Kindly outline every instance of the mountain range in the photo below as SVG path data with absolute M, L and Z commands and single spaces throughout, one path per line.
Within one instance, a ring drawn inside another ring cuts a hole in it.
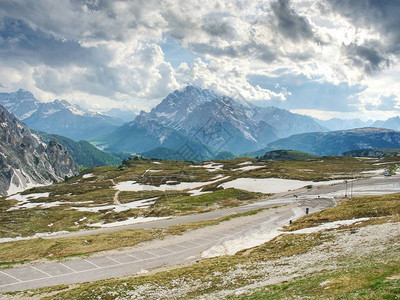
M 280 149 L 295 150 L 305 152 L 317 155 L 340 155 L 345 152 L 353 150 L 368 149 L 380 149 L 384 148 L 389 149 L 393 149 L 400 148 L 400 131 L 397 131 L 388 129 L 367 127 L 368 128 L 363 128 L 347 130 L 327 132 L 306 133 L 297 135 L 294 135 L 287 138 L 278 140 L 269 144 L 264 150 L 260 150 L 260 153 Z
M 50 184 L 50 183 L 63 180 L 65 176 L 69 177 L 79 173 L 78 167 L 66 149 L 59 143 L 53 140 L 46 144 L 40 141 L 38 137 L 31 133 L 28 127 L 19 121 L 14 115 L 10 113 L 2 106 L 0 108 L 0 195 L 9 195 L 26 189 L 26 188 L 41 184 Z
M 85 139 L 86 140 L 91 140 L 97 136 L 111 132 L 124 123 L 122 120 L 99 113 L 87 111 L 76 105 L 71 104 L 65 100 L 55 100 L 52 102 L 40 102 L 34 97 L 32 93 L 20 89 L 16 92 L 12 93 L 0 93 L 0 105 L 2 105 L 10 112 L 14 114 L 30 128 L 46 132 L 65 136 L 77 140 Z
M 363 127 L 383 127 L 396 130 L 400 128 L 400 116 L 381 121 L 343 120 L 337 118 L 325 121 L 294 113 L 275 107 L 259 107 L 248 102 L 221 95 L 213 91 L 192 86 L 171 93 L 149 112 L 142 111 L 136 116 L 131 112 L 115 109 L 108 112 L 114 116 L 121 116 L 126 120 L 133 119 L 126 123 L 120 119 L 103 114 L 87 111 L 64 100 L 55 100 L 51 102 L 39 102 L 29 91 L 19 90 L 14 93 L 0 93 L 0 103 L 31 128 L 48 133 L 66 147 L 76 160 L 86 166 L 91 166 L 118 162 L 114 155 L 94 151 L 87 142 L 77 141 L 84 139 L 94 142 L 98 148 L 111 152 L 124 152 L 142 155 L 148 157 L 188 160 L 204 160 L 219 157 L 233 157 L 241 154 L 262 156 L 268 150 L 276 149 L 281 145 L 286 149 L 301 150 L 299 139 L 308 139 L 311 135 L 296 136 L 300 134 L 311 133 L 317 136 L 331 136 L 325 134 L 333 130 L 337 131 Z M 338 151 L 337 150 L 310 149 L 312 153 L 337 153 Z M 77 145 L 61 136 L 76 140 Z M 333 144 L 331 149 L 342 148 L 338 147 Z M 84 151 L 91 154 L 85 158 Z M 355 149 L 361 149 L 354 144 Z M 339 139 L 340 135 L 333 134 Z
M 192 86 L 188 86 L 182 90 L 177 90 L 170 94 L 157 106 L 147 113 L 143 111 L 131 122 L 125 124 L 110 134 L 97 141 L 99 145 L 110 151 L 146 152 L 156 148 L 168 148 L 177 152 L 195 152 L 200 157 L 213 157 L 221 151 L 227 151 L 237 154 L 262 148 L 271 142 L 291 134 L 313 131 L 326 131 L 310 117 L 295 114 L 273 107 L 258 107 L 251 104 L 243 104 L 232 98 L 220 95 L 210 90 L 202 89 Z

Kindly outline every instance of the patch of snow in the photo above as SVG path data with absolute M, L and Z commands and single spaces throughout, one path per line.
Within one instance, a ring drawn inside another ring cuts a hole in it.
M 250 133 L 246 131 L 242 131 L 242 132 L 246 139 L 256 142 L 256 140 Z
M 214 172 L 218 170 L 222 170 L 222 169 L 224 165 L 223 164 L 209 163 L 208 164 L 200 165 L 191 165 L 191 167 L 200 168 L 204 168 L 208 170 L 206 171 L 213 172 Z
M 173 119 L 175 116 L 177 112 L 178 111 L 175 111 L 171 113 L 162 112 L 158 112 L 156 113 L 157 117 L 164 117 L 168 119 Z
M 50 193 L 46 192 L 44 193 L 35 193 L 24 195 L 18 194 L 7 197 L 6 200 L 16 200 L 22 202 L 28 202 L 29 200 L 41 198 L 48 198 Z
M 126 211 L 132 209 L 136 209 L 145 208 L 149 207 L 155 203 L 155 201 L 160 197 L 155 197 L 151 198 L 145 199 L 129 202 L 129 203 L 114 205 L 108 205 L 92 207 L 72 207 L 70 208 L 78 211 L 93 212 L 98 212 L 104 210 L 112 210 L 115 212 L 121 212 Z
M 96 223 L 90 224 L 90 226 L 95 227 L 107 227 L 105 228 L 113 227 L 122 226 L 140 223 L 153 221 L 158 220 L 167 219 L 170 217 L 140 217 L 134 218 L 136 217 L 131 217 L 126 220 L 109 223 L 104 223 L 106 224 L 100 223 Z
M 245 171 L 258 169 L 266 167 L 264 166 L 245 166 L 238 168 L 232 170 L 235 171 Z
M 42 184 L 40 184 L 34 181 L 20 169 L 12 169 L 13 173 L 11 178 L 9 187 L 7 191 L 7 195 L 12 195 L 34 187 L 49 185 L 52 183 L 48 181 Z
M 151 163 L 155 164 L 159 164 L 158 165 L 162 163 L 155 161 Z
M 347 226 L 361 222 L 366 221 L 372 219 L 370 218 L 360 218 L 356 219 L 346 220 L 341 220 L 323 224 L 318 226 L 301 229 L 287 233 L 301 234 L 308 233 L 315 233 L 323 230 L 330 229 L 334 229 L 338 228 L 342 226 Z
M 360 173 L 362 174 L 383 174 L 385 170 L 386 169 L 379 169 L 377 170 L 364 171 Z
M 202 191 L 202 188 L 198 189 L 197 189 L 189 191 L 188 193 L 190 193 L 190 196 L 196 196 L 209 193 L 212 193 L 212 191 Z
M 61 235 L 69 233 L 68 231 L 57 231 L 59 232 L 41 233 L 36 233 L 35 235 L 28 237 L 24 237 L 6 238 L 0 238 L 0 243 L 12 242 L 26 240 L 34 239 L 39 238 L 43 238 L 48 237 Z
M 114 186 L 114 189 L 121 191 L 132 191 L 155 190 L 161 191 L 182 190 L 189 190 L 194 189 L 220 181 L 229 178 L 229 176 L 223 177 L 212 181 L 202 182 L 182 182 L 174 185 L 168 184 L 164 184 L 159 186 L 147 185 L 138 183 L 135 181 L 127 181 L 121 182 Z
M 44 116 L 48 116 L 60 111 L 59 109 L 48 109 L 47 111 L 43 113 Z
M 248 161 L 240 163 L 239 162 L 238 166 L 243 166 L 253 164 L 251 161 Z
M 56 201 L 52 202 L 33 202 L 35 203 L 28 202 L 20 203 L 17 205 L 8 209 L 7 211 L 19 210 L 24 209 L 31 209 L 35 208 L 46 209 L 54 207 L 56 207 L 67 204 L 75 204 L 92 203 L 93 201 L 72 202 L 71 202 Z
M 155 170 L 149 169 L 145 171 L 145 173 L 150 172 L 161 172 L 164 170 Z
M 86 115 L 86 112 L 85 112 L 77 107 L 73 105 L 70 105 L 66 107 L 74 114 L 77 115 L 82 115 L 80 116 Z
M 91 178 L 95 176 L 93 173 L 87 173 L 89 174 L 85 174 L 81 177 L 84 179 Z
M 37 111 L 37 109 L 36 109 L 29 111 L 22 115 L 19 119 L 22 120 L 27 118 L 31 116 L 33 113 Z
M 342 180 L 336 180 L 317 182 L 296 180 L 273 178 L 264 178 L 260 179 L 248 178 L 239 178 L 219 185 L 224 188 L 233 188 L 240 189 L 253 192 L 270 193 L 279 193 L 298 189 L 308 185 L 325 185 L 341 183 L 344 181 Z
M 269 241 L 282 234 L 302 234 L 313 233 L 328 229 L 334 229 L 338 228 L 342 226 L 346 226 L 365 221 L 371 218 L 359 218 L 357 219 L 336 221 L 328 223 L 323 224 L 319 226 L 307 228 L 289 232 L 282 232 L 281 229 L 283 228 L 271 229 L 265 229 L 260 227 L 258 231 L 248 234 L 242 236 L 238 238 L 226 241 L 222 244 L 216 245 L 205 251 L 200 255 L 204 258 L 208 258 L 226 255 L 233 255 L 239 251 L 259 246 Z M 296 217 L 304 215 L 302 213 Z
M 226 255 L 233 255 L 241 250 L 250 248 L 255 247 L 267 242 L 280 235 L 281 233 L 279 230 L 275 229 L 274 230 L 270 230 L 262 232 L 257 232 L 250 235 L 240 237 L 236 239 L 225 241 L 223 244 L 214 246 L 207 250 L 201 253 L 201 258 L 207 258 L 216 257 Z

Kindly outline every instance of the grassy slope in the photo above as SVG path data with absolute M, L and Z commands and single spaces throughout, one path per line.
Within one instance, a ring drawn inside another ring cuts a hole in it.
M 140 183 L 157 186 L 168 181 L 190 182 L 209 181 L 218 174 L 231 177 L 224 181 L 232 180 L 239 177 L 262 178 L 281 178 L 305 180 L 328 180 L 332 178 L 352 178 L 359 171 L 383 168 L 379 165 L 373 165 L 377 161 L 343 157 L 325 157 L 315 161 L 272 161 L 262 162 L 247 158 L 243 158 L 232 160 L 220 160 L 215 162 L 223 165 L 223 169 L 212 173 L 201 167 L 192 167 L 193 163 L 176 161 L 162 161 L 158 164 L 154 164 L 152 160 L 129 160 L 119 167 L 99 167 L 86 170 L 80 175 L 61 183 L 50 186 L 33 188 L 22 193 L 25 194 L 49 192 L 51 196 L 29 201 L 41 203 L 63 202 L 63 205 L 46 209 L 40 208 L 8 211 L 17 201 L 0 199 L 0 238 L 6 237 L 27 236 L 40 232 L 53 232 L 63 230 L 78 230 L 86 228 L 90 223 L 103 222 L 111 222 L 137 216 L 151 216 L 180 215 L 239 205 L 260 199 L 260 194 L 234 190 L 219 190 L 218 186 L 222 181 L 204 187 L 202 191 L 210 191 L 214 193 L 191 197 L 184 191 L 154 191 L 120 192 L 119 197 L 120 203 L 125 203 L 155 197 L 160 197 L 154 205 L 145 209 L 133 209 L 120 213 L 104 210 L 97 213 L 72 210 L 69 207 L 89 206 L 85 201 L 92 201 L 89 205 L 112 205 L 116 190 L 112 187 L 119 182 L 129 180 L 134 180 Z M 264 168 L 248 171 L 231 171 L 238 168 L 240 163 L 249 161 L 256 165 L 262 165 Z M 397 156 L 376 160 L 381 163 L 386 161 L 393 165 L 399 162 Z M 158 169 L 163 171 L 156 173 L 150 172 L 144 173 L 150 169 Z M 94 177 L 83 179 L 82 175 L 92 173 Z M 85 221 L 78 221 L 86 216 Z
M 253 270 L 260 264 L 266 264 L 280 258 L 291 257 L 310 251 L 316 247 L 334 239 L 334 235 L 329 231 L 320 233 L 293 235 L 282 235 L 263 245 L 252 249 L 240 252 L 233 256 L 208 259 L 185 267 L 144 276 L 121 279 L 114 279 L 80 284 L 63 291 L 66 286 L 62 286 L 34 291 L 30 294 L 42 294 L 50 291 L 55 292 L 48 299 L 75 299 L 82 298 L 93 299 L 98 298 L 115 299 L 119 297 L 129 297 L 130 293 L 138 289 L 153 286 L 155 290 L 172 291 L 187 286 L 191 286 L 182 298 L 189 298 L 226 289 L 234 290 L 252 283 L 264 280 L 269 278 L 268 274 L 255 273 L 252 277 L 241 276 L 241 270 Z M 369 256 L 354 257 L 345 255 L 339 258 L 333 269 L 328 268 L 321 271 L 313 272 L 305 277 L 299 277 L 291 281 L 260 288 L 252 291 L 247 290 L 244 295 L 232 297 L 232 299 L 296 299 L 300 298 L 315 299 L 398 299 L 400 279 L 400 262 L 398 248 L 390 247 L 379 255 L 374 253 Z M 355 218 L 359 217 L 370 216 L 369 212 L 376 209 L 378 203 L 388 209 L 380 213 L 385 215 L 389 214 L 393 221 L 400 215 L 399 194 L 389 196 L 362 197 L 346 202 L 340 203 L 337 207 L 326 210 L 325 214 L 310 215 L 303 218 L 301 223 L 318 224 L 327 220 L 327 215 L 332 215 L 336 219 Z M 229 274 L 238 273 L 234 281 L 224 282 L 224 274 Z
M 49 134 L 41 132 L 36 132 L 41 138 L 47 141 L 56 140 L 66 148 L 77 164 L 87 168 L 98 166 L 104 166 L 109 165 L 116 166 L 121 163 L 121 159 L 115 156 L 110 153 L 100 150 L 88 142 L 83 140 L 78 142 L 63 136 L 58 135 L 54 134 Z

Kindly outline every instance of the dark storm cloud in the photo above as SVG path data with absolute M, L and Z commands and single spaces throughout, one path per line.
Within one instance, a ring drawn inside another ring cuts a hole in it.
M 161 26 L 150 13 L 159 6 L 159 0 L 112 1 L 102 0 L 64 0 L 60 1 L 42 0 L 10 0 L 8 1 L 0 1 L 0 18 L 6 18 L 19 19 L 32 26 L 40 28 L 44 32 L 49 33 L 60 38 L 71 40 L 88 41 L 124 41 L 130 38 L 130 31 L 139 28 L 146 31 L 146 34 L 157 34 Z
M 289 0 L 279 0 L 271 4 L 271 7 L 274 14 L 276 23 L 277 31 L 286 37 L 294 41 L 305 40 L 310 40 L 314 38 L 314 35 L 311 26 L 306 18 L 297 14 L 290 6 Z
M 379 43 L 375 42 L 374 45 L 363 44 L 357 45 L 354 43 L 347 46 L 349 55 L 353 55 L 354 64 L 362 68 L 368 73 L 378 70 L 388 65 L 391 56 L 396 56 L 398 59 L 400 55 L 400 1 L 396 0 L 340 0 L 330 0 L 326 2 L 333 12 L 340 14 L 357 27 L 368 29 L 380 34 L 380 38 Z
M 359 45 L 352 43 L 348 45 L 343 46 L 345 55 L 352 66 L 363 69 L 366 74 L 370 75 L 375 73 L 379 71 L 383 68 L 389 66 L 390 61 L 380 52 L 382 48 L 379 43 L 375 41 L 371 43 L 366 43 Z
M 237 36 L 236 35 L 236 30 L 232 27 L 228 21 L 221 20 L 215 19 L 207 18 L 203 20 L 203 24 L 201 27 L 206 33 L 212 36 L 222 37 L 226 39 L 232 39 Z
M 109 60 L 111 55 L 105 51 L 94 47 L 84 48 L 77 42 L 66 40 L 60 40 L 49 34 L 43 32 L 38 29 L 34 30 L 28 25 L 22 21 L 13 19 L 5 18 L 0 23 L 0 57 L 11 59 L 16 59 L 27 62 L 32 65 L 45 64 L 51 66 L 64 66 L 72 63 L 81 66 L 94 65 L 101 61 Z

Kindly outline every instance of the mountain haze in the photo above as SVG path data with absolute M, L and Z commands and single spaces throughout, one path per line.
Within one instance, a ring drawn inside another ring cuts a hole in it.
M 267 150 L 275 149 L 279 150 L 283 149 L 300 151 L 318 155 L 338 155 L 351 150 L 389 148 L 400 148 L 400 132 L 393 130 L 377 128 L 360 128 L 350 130 L 326 132 L 322 133 L 307 133 L 293 136 L 283 139 L 278 140 L 269 144 Z
M 147 152 L 155 148 L 167 148 L 177 151 L 188 144 L 190 149 L 195 148 L 201 156 L 214 157 L 218 152 L 227 151 L 238 154 L 247 151 L 253 151 L 265 147 L 268 143 L 293 133 L 300 133 L 312 131 L 324 131 L 325 129 L 309 117 L 295 114 L 273 107 L 261 108 L 248 103 L 243 103 L 227 96 L 220 95 L 213 91 L 192 86 L 188 86 L 182 90 L 177 90 L 170 94 L 159 104 L 148 113 L 142 111 L 135 120 L 122 126 L 112 133 L 100 139 L 99 144 L 106 149 L 112 151 Z M 199 146 L 204 145 L 201 151 Z
M 71 104 L 65 100 L 55 100 L 52 102 L 40 102 L 34 97 L 32 93 L 23 90 L 19 90 L 14 93 L 0 93 L 0 105 L 4 105 L 10 112 L 14 114 L 30 128 L 46 132 L 65 136 L 77 140 L 86 139 L 90 140 L 97 136 L 105 134 L 114 130 L 123 123 L 123 121 L 100 113 L 89 112 L 76 105 Z

